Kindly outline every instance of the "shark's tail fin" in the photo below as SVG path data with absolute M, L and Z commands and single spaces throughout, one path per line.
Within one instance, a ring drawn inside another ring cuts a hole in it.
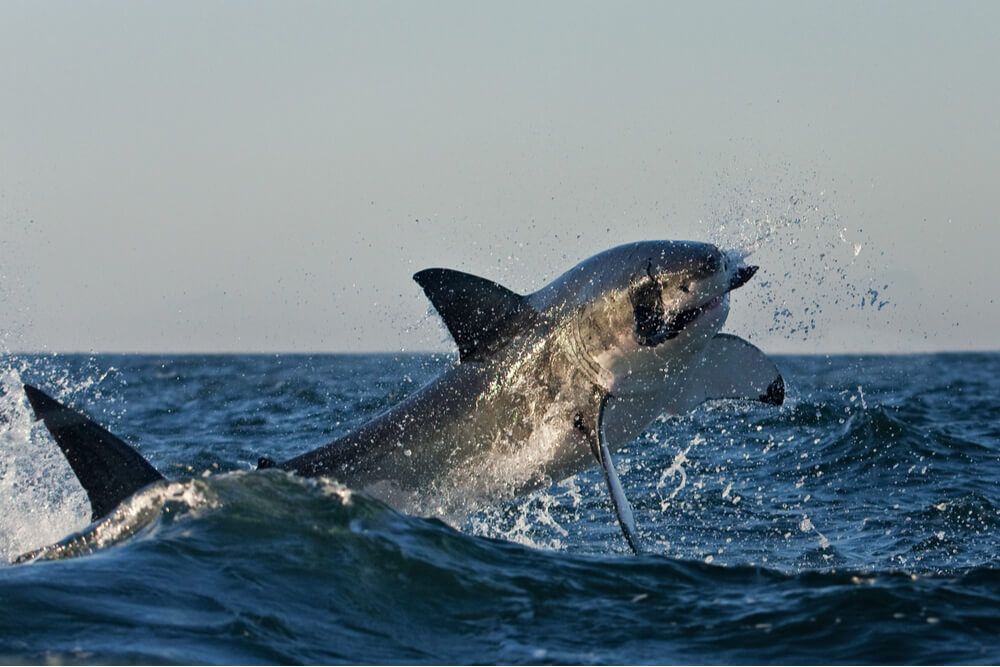
M 124 500 L 148 484 L 164 479 L 142 456 L 126 443 L 84 415 L 62 404 L 33 386 L 25 385 L 24 389 L 37 419 L 42 420 L 60 448 L 89 497 L 93 512 L 92 520 L 96 520 L 106 515 Z

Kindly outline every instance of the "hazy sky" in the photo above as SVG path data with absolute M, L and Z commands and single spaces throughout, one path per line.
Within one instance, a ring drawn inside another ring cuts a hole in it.
M 729 329 L 749 336 L 767 350 L 863 351 L 998 348 L 1000 213 L 1000 3 L 607 3 L 7 2 L 0 7 L 0 346 L 12 350 L 125 351 L 449 349 L 411 274 L 427 266 L 451 266 L 530 291 L 596 251 L 641 238 L 695 238 L 743 246 L 771 226 L 777 231 L 758 245 L 759 278 L 735 295 Z

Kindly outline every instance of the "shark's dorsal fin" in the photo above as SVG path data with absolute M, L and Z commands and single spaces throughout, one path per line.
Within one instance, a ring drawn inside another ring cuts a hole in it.
M 512 336 L 534 321 L 537 312 L 527 303 L 525 298 L 494 282 L 474 275 L 443 268 L 430 268 L 417 273 L 412 277 L 420 285 L 440 316 L 458 347 L 461 361 L 482 361 L 507 344 Z

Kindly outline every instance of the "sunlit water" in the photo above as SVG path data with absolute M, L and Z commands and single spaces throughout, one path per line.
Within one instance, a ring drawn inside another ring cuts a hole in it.
M 721 403 L 657 423 L 617 458 L 649 556 L 628 555 L 597 469 L 517 502 L 479 511 L 456 526 L 401 514 L 330 480 L 302 480 L 279 473 L 248 473 L 258 456 L 288 457 L 341 435 L 436 375 L 449 359 L 430 356 L 76 356 L 0 358 L 0 551 L 5 561 L 78 532 L 45 560 L 0 567 L 0 661 L 283 662 L 834 662 L 1000 662 L 1000 353 L 887 357 L 778 357 L 789 386 L 789 401 L 779 410 Z M 89 528 L 87 499 L 44 429 L 31 421 L 20 383 L 34 382 L 94 416 L 133 444 L 173 482 L 149 489 L 122 506 L 110 519 Z

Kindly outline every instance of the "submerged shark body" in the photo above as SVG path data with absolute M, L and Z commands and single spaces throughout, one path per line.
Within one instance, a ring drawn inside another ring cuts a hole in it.
M 258 468 L 277 468 L 307 476 L 329 476 L 406 511 L 449 516 L 478 503 L 521 494 L 581 472 L 595 461 L 601 464 L 625 538 L 634 550 L 640 549 L 631 512 L 614 467 L 611 453 L 637 436 L 661 413 L 684 413 L 706 400 L 732 398 L 778 405 L 784 400 L 783 380 L 772 362 L 753 345 L 734 336 L 719 333 L 729 311 L 729 292 L 749 280 L 757 268 L 743 266 L 711 245 L 691 242 L 650 241 L 619 246 L 586 260 L 534 294 L 523 296 L 485 279 L 447 269 L 429 269 L 415 275 L 459 347 L 459 361 L 414 394 L 345 437 L 284 462 L 261 458 Z M 137 490 L 162 478 L 137 452 L 98 425 L 32 387 L 25 388 L 37 416 L 45 421 L 89 495 L 96 520 Z

